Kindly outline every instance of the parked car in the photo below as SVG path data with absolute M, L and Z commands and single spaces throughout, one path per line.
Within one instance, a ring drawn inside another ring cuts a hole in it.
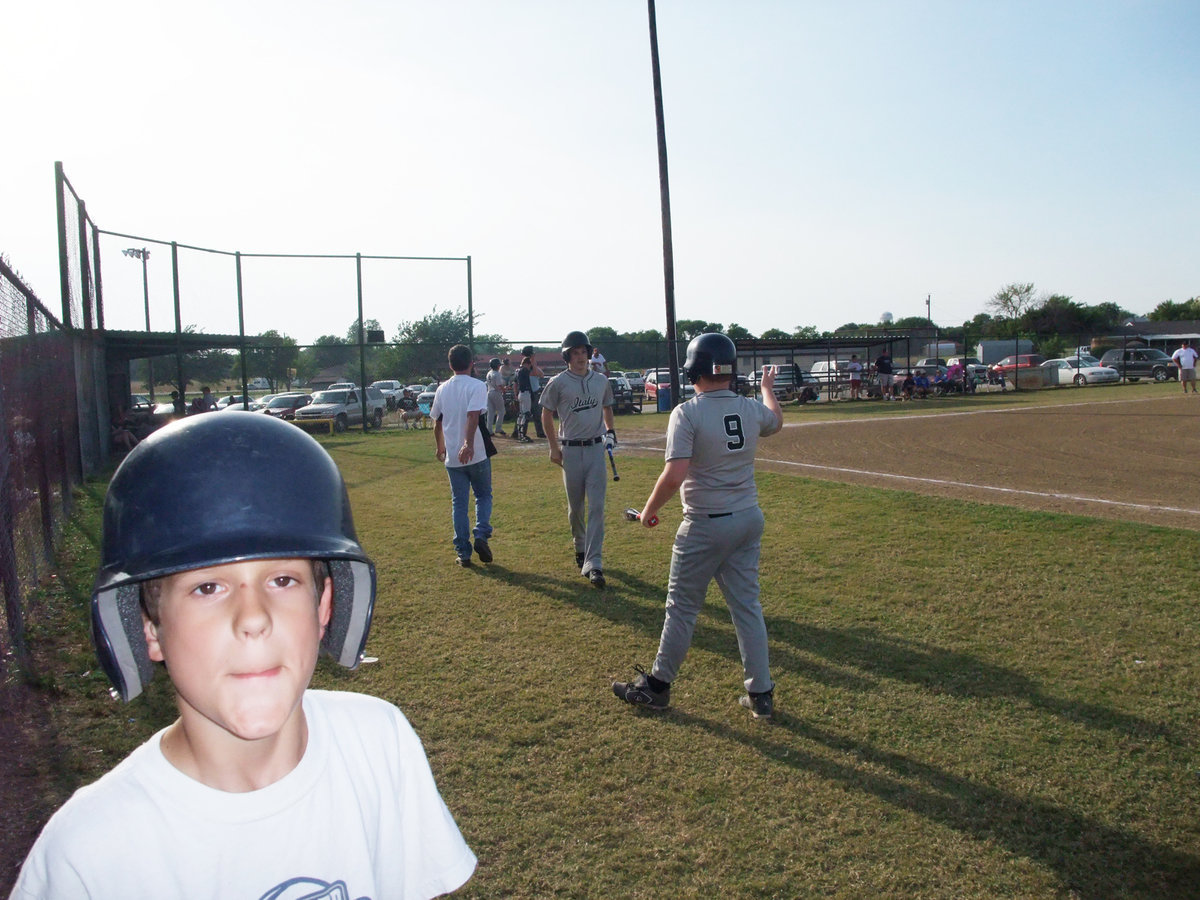
M 1015 370 L 1039 367 L 1047 359 L 1043 356 L 1038 354 L 1022 354 L 1014 356 L 1007 356 L 1003 358 L 992 367 L 993 371 L 1009 377 Z
M 1074 384 L 1080 386 L 1091 384 L 1114 383 L 1120 381 L 1120 374 L 1111 367 L 1089 365 L 1080 358 L 1071 357 L 1048 360 L 1040 365 L 1046 372 L 1046 383 L 1062 385 Z
M 670 373 L 669 369 L 652 369 L 645 374 L 645 401 L 657 403 L 659 386 L 665 386 L 668 390 L 671 386 Z M 695 387 L 687 381 L 686 375 L 681 372 L 679 377 L 684 401 L 695 395 Z
M 616 374 L 625 378 L 629 383 L 630 387 L 635 395 L 645 395 L 645 381 L 644 377 L 641 373 L 634 371 L 627 371 Z
M 314 393 L 310 404 L 296 411 L 294 420 L 298 425 L 305 424 L 332 422 L 334 432 L 340 433 L 355 425 L 364 424 L 368 427 L 381 427 L 387 403 L 378 388 L 368 387 L 364 389 L 367 414 L 366 423 L 363 422 L 363 402 L 359 389 L 329 389 Z
M 608 380 L 612 388 L 614 401 L 613 408 L 614 413 L 627 412 L 642 412 L 642 398 L 634 393 L 628 380 L 622 376 L 609 376 Z
M 134 413 L 154 414 L 156 404 L 151 402 L 147 395 L 139 394 L 132 394 L 130 400 L 130 406 L 127 412 Z
M 849 373 L 848 369 L 850 361 L 846 359 L 839 360 L 818 360 L 813 365 L 810 374 L 813 380 L 821 384 L 832 383 L 849 380 Z M 761 370 L 755 374 L 761 380 Z
M 281 394 L 276 396 L 260 410 L 265 414 L 290 421 L 295 419 L 297 410 L 309 405 L 312 401 L 312 396 L 308 394 L 296 393 L 292 394 Z
M 988 367 L 984 364 L 977 357 L 969 356 L 955 356 L 947 359 L 947 367 L 958 364 L 963 366 L 969 374 L 978 378 L 987 378 Z
M 1105 352 L 1101 359 L 1101 365 L 1113 368 L 1130 381 L 1143 377 L 1152 378 L 1158 383 L 1179 378 L 1178 368 L 1169 355 L 1156 348 L 1129 348 L 1125 349 L 1115 348 Z
M 226 395 L 221 397 L 217 400 L 216 407 L 218 411 L 232 407 L 243 408 L 253 402 L 253 398 L 248 397 L 244 395 Z
M 931 381 L 941 376 L 947 375 L 948 368 L 940 358 L 926 358 L 919 361 L 916 365 L 911 367 L 911 371 L 915 374 L 919 371 L 930 378 Z M 893 374 L 899 377 L 901 374 L 901 370 L 896 370 Z M 904 369 L 902 374 L 906 374 L 910 369 Z
M 778 400 L 785 401 L 795 400 L 806 387 L 811 387 L 815 392 L 819 392 L 823 386 L 823 382 L 809 372 L 803 370 L 794 364 L 782 364 L 779 368 L 772 391 Z M 760 389 L 762 378 L 762 369 L 753 373 L 750 380 L 756 389 Z
M 383 395 L 389 411 L 395 409 L 398 402 L 401 399 L 404 387 L 398 380 L 376 380 L 369 386 L 379 389 Z

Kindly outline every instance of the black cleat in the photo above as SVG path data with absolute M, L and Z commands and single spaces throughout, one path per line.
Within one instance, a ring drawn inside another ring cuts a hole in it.
M 773 715 L 773 689 L 758 693 L 748 692 L 739 699 L 740 705 L 749 710 L 755 719 L 771 719 Z
M 493 555 L 486 539 L 477 538 L 474 542 L 474 548 L 475 552 L 479 557 L 480 561 L 484 563 L 491 563 L 493 560 Z
M 612 687 L 614 695 L 618 698 L 633 705 L 655 710 L 662 710 L 669 707 L 669 701 L 670 689 L 669 685 L 661 692 L 655 691 L 650 687 L 647 674 L 640 666 L 634 666 L 639 676 L 632 682 L 613 682 Z
M 457 556 L 456 561 L 457 565 L 464 568 L 468 568 L 472 566 L 472 562 L 470 556 Z
M 576 551 L 575 555 L 575 559 L 577 568 L 581 569 L 585 561 L 585 553 L 580 551 Z
M 599 589 L 603 589 L 607 583 L 601 570 L 597 569 L 592 569 L 587 575 L 591 585 Z

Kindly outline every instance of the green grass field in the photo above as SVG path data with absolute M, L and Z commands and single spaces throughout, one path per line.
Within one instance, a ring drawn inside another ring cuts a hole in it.
M 347 477 L 361 540 L 378 565 L 380 595 L 367 653 L 380 660 L 349 674 L 322 663 L 315 684 L 376 694 L 399 704 L 422 736 L 443 793 L 481 864 L 464 897 L 1081 897 L 1197 897 L 1200 884 L 1196 551 L 1197 533 L 946 500 L 762 472 L 758 480 L 768 524 L 760 570 L 779 712 L 773 725 L 755 721 L 737 704 L 741 677 L 734 631 L 714 587 L 667 713 L 644 713 L 617 702 L 608 686 L 655 656 L 677 500 L 655 531 L 624 523 L 619 510 L 643 502 L 662 463 L 652 458 L 619 457 L 622 481 L 609 484 L 604 592 L 593 590 L 574 568 L 560 478 L 541 454 L 518 453 L 504 441 L 495 462 L 494 564 L 461 571 L 451 563 L 448 485 L 427 431 L 322 437 Z M 109 700 L 87 645 L 83 608 L 97 558 L 99 483 L 85 492 L 65 550 L 61 590 L 48 592 L 32 632 L 46 689 L 53 692 L 58 755 L 46 761 L 49 809 L 173 718 L 168 683 L 160 676 L 147 698 L 122 709 Z

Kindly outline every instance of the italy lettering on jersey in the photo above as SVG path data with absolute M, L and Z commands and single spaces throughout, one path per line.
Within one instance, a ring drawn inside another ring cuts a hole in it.
M 551 378 L 542 393 L 541 403 L 544 408 L 553 410 L 559 417 L 559 440 L 586 440 L 601 436 L 604 432 L 603 407 L 612 407 L 613 397 L 611 384 L 605 376 L 589 370 L 585 375 L 579 376 L 567 370 Z

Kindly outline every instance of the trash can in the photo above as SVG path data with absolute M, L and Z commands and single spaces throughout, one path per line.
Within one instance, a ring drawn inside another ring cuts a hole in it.
M 669 412 L 671 409 L 671 395 L 669 386 L 660 385 L 657 390 L 657 410 L 660 412 Z

